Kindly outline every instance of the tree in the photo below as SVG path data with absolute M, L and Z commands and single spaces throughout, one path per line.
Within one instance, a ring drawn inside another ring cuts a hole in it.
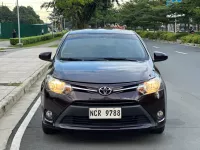
M 29 6 L 28 7 L 22 6 L 20 6 L 20 19 L 21 23 L 28 24 L 40 24 L 44 23 L 40 18 L 40 16 L 36 14 L 33 8 Z M 13 10 L 13 14 L 17 14 L 17 9 L 16 6 Z M 14 20 L 12 21 L 17 22 L 17 15 L 14 15 Z
M 82 28 L 86 27 L 94 14 L 98 6 L 99 8 L 101 5 L 103 10 L 107 10 L 110 5 L 114 2 L 117 2 L 118 4 L 118 0 L 53 0 L 50 2 L 45 3 L 41 6 L 44 8 L 53 8 L 57 15 L 63 14 L 66 18 L 70 18 L 70 21 L 71 19 L 73 23 L 76 28 Z
M 200 1 L 198 0 L 186 0 L 186 5 L 189 6 L 190 11 L 191 9 L 192 14 L 193 15 L 189 17 L 192 18 L 194 24 L 195 22 L 198 26 L 198 32 L 200 29 Z
M 143 28 L 144 29 L 151 28 L 155 30 L 160 28 L 159 27 L 163 24 L 167 24 L 168 22 L 168 18 L 167 20 L 166 16 L 168 12 L 168 8 L 165 5 L 163 1 L 156 1 L 144 0 L 137 0 L 129 2 L 126 3 L 120 8 L 121 18 L 127 26 L 137 29 L 136 28 L 139 26 Z
M 97 8 L 90 21 L 89 20 L 89 24 L 93 26 L 93 27 L 104 26 L 106 24 L 113 24 L 118 23 L 118 24 L 122 23 L 120 19 L 120 14 L 118 9 L 112 7 L 108 9 L 105 11 L 101 9 L 103 8 Z
M 44 23 L 40 18 L 40 16 L 36 14 L 32 7 L 28 6 L 28 7 L 21 6 L 20 9 L 20 20 L 22 23 L 33 24 L 40 24 Z M 17 22 L 17 11 L 16 7 L 15 7 L 12 12 L 7 6 L 1 6 L 0 9 L 0 22 Z
M 1 6 L 0 9 L 0 22 L 12 22 L 14 17 L 13 13 L 12 12 L 7 6 Z

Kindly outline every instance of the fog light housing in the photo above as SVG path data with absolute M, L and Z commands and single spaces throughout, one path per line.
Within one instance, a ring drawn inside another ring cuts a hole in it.
M 49 110 L 47 110 L 45 114 L 46 119 L 51 120 L 53 120 L 53 113 Z
M 162 112 L 161 110 L 157 112 L 157 117 L 158 119 L 162 119 L 164 116 L 163 110 Z

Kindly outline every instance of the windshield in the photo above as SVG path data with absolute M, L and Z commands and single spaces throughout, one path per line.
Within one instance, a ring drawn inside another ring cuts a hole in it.
M 141 61 L 146 59 L 149 57 L 148 56 L 141 42 L 137 37 L 136 35 L 128 34 L 71 34 L 73 35 L 68 35 L 68 36 L 61 48 L 58 55 L 60 59 L 75 58 L 90 59 L 94 59 L 109 58 L 113 60 L 117 60 L 118 59 L 112 59 L 112 58 L 117 58 L 122 61 L 122 58 L 127 58 Z

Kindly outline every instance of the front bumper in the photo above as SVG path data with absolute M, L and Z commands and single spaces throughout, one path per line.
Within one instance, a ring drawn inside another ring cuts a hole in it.
M 88 115 L 89 113 L 89 107 L 71 105 L 62 113 L 57 120 L 54 125 L 57 128 L 72 129 L 99 130 L 113 130 L 118 129 L 116 130 L 123 129 L 131 129 L 148 128 L 153 127 L 155 126 L 155 122 L 153 120 L 145 110 L 140 106 L 123 106 L 122 109 L 122 118 L 120 119 L 94 119 L 90 120 Z
M 68 95 L 58 95 L 51 92 L 43 88 L 41 100 L 42 98 L 43 120 L 43 124 L 51 128 L 63 129 L 84 130 L 123 130 L 146 129 L 159 128 L 164 126 L 166 121 L 165 119 L 166 113 L 166 90 L 165 88 L 157 93 L 143 96 L 137 99 L 138 95 L 137 91 L 128 91 L 121 93 L 113 93 L 107 98 L 95 93 L 89 93 L 81 91 L 75 91 Z M 102 108 L 104 107 L 116 107 L 114 108 L 121 107 L 122 111 L 122 119 L 89 119 L 89 108 Z M 53 112 L 53 119 L 49 121 L 45 116 L 45 111 L 49 110 Z M 157 112 L 161 110 L 164 114 L 162 118 L 157 118 Z
M 91 106 L 85 106 L 73 105 L 73 104 L 69 106 L 56 118 L 54 122 L 48 121 L 47 119 L 43 119 L 43 124 L 44 124 L 52 128 L 62 129 L 83 130 L 126 130 L 145 129 L 156 128 L 164 126 L 165 120 L 165 118 L 161 118 L 163 119 L 159 121 L 161 122 L 156 122 L 151 116 L 143 107 L 139 105 L 125 106 L 121 106 L 122 110 L 122 118 L 120 119 L 89 119 L 89 108 L 91 108 Z M 104 106 L 97 106 L 100 107 L 106 107 Z

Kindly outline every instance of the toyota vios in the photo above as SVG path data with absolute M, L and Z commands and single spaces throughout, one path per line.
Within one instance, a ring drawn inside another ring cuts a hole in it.
M 128 130 L 147 129 L 154 133 L 161 133 L 165 130 L 166 114 L 166 89 L 165 84 L 161 76 L 159 71 L 153 63 L 166 60 L 168 56 L 160 52 L 154 52 L 154 58 L 151 57 L 144 42 L 136 32 L 124 30 L 84 29 L 86 30 L 69 31 L 63 38 L 54 57 L 51 59 L 51 52 L 46 52 L 39 55 L 40 59 L 51 62 L 52 64 L 48 74 L 42 84 L 41 91 L 41 102 L 43 118 L 42 119 L 42 127 L 45 134 L 50 134 L 60 129 L 81 130 Z

